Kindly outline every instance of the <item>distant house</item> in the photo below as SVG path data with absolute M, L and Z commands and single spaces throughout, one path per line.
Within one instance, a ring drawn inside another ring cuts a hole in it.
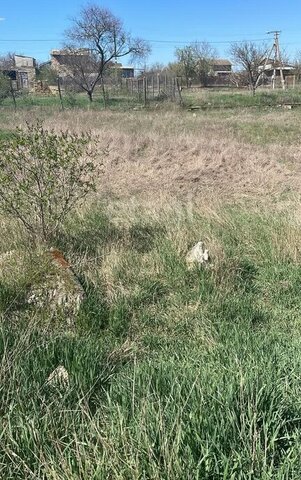
M 0 67 L 2 73 L 10 78 L 12 82 L 12 85 L 15 90 L 29 90 L 33 89 L 36 79 L 36 60 L 32 57 L 25 56 L 21 55 L 14 55 L 12 59 L 11 65 L 7 65 L 3 68 Z
M 125 78 L 133 78 L 135 73 L 134 67 L 128 66 L 122 66 L 122 77 Z
M 135 70 L 134 67 L 130 66 L 123 66 L 122 64 L 116 63 L 117 64 L 113 64 L 109 67 L 112 69 L 117 69 L 122 79 L 123 78 L 133 78 L 135 74 Z
M 68 75 L 70 68 L 70 64 L 76 62 L 76 59 L 83 59 L 89 57 L 89 49 L 79 49 L 75 51 L 71 51 L 68 49 L 63 49 L 59 50 L 53 50 L 49 53 L 51 58 L 50 63 L 51 67 L 61 76 L 64 77 Z
M 61 50 L 52 50 L 50 54 L 51 55 L 51 59 L 50 63 L 52 68 L 62 77 L 67 76 L 71 65 L 76 63 L 76 60 L 79 60 L 79 64 L 85 65 L 85 61 L 84 60 L 89 58 L 90 53 L 89 49 L 79 49 L 75 51 L 71 51 L 67 49 Z M 118 74 L 121 78 L 130 78 L 134 77 L 134 67 L 128 66 L 123 66 L 122 64 L 110 62 L 107 66 L 112 71 L 117 70 Z M 88 67 L 88 61 L 86 64 Z
M 211 63 L 211 74 L 216 77 L 221 77 L 229 76 L 232 72 L 232 64 L 229 60 L 225 59 L 214 59 Z

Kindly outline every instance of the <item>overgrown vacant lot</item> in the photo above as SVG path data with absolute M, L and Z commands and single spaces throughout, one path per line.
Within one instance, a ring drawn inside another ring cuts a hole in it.
M 35 107 L 21 110 L 14 114 L 5 110 L 0 111 L 0 127 L 3 136 L 13 127 L 38 118 L 45 118 L 45 125 L 61 129 L 69 128 L 76 131 L 91 130 L 100 137 L 100 157 L 104 163 L 100 192 L 121 198 L 131 195 L 151 194 L 156 195 L 161 192 L 183 197 L 203 195 L 212 189 L 223 196 L 247 194 L 269 197 L 275 193 L 286 193 L 300 190 L 300 128 L 301 108 L 287 111 L 278 106 L 280 101 L 274 101 L 275 107 L 264 106 L 260 107 L 240 108 L 240 97 L 250 99 L 245 95 L 238 95 L 237 108 L 223 109 L 223 99 L 226 95 L 212 95 L 201 100 L 197 97 L 187 98 L 187 104 L 218 103 L 220 108 L 210 110 L 191 112 L 172 104 L 168 107 L 164 104 L 151 105 L 151 110 L 134 111 L 133 108 L 121 111 L 109 111 L 70 109 L 60 113 L 57 107 Z
M 0 263 L 1 358 L 0 409 L 0 477 L 7 479 L 226 479 L 300 479 L 301 359 L 300 349 L 301 317 L 300 285 L 301 281 L 300 175 L 299 112 L 267 108 L 193 112 L 159 107 L 151 111 L 104 112 L 33 110 L 8 116 L 6 111 L 1 112 L 0 127 L 5 137 L 15 125 L 43 117 L 47 126 L 78 131 L 90 129 L 100 137 L 99 157 L 104 163 L 99 182 L 99 193 L 66 221 L 54 245 L 63 252 L 84 286 L 86 295 L 74 326 L 62 315 L 49 317 L 47 309 L 39 311 L 26 303 L 26 296 L 36 278 L 45 274 L 21 227 L 8 218 L 1 216 L 0 258 L 7 262 L 7 251 L 17 251 L 22 261 L 13 263 L 4 274 Z M 188 269 L 185 260 L 188 249 L 202 239 L 212 256 L 208 268 Z M 46 380 L 57 366 L 64 366 L 69 374 L 69 385 L 51 386 Z

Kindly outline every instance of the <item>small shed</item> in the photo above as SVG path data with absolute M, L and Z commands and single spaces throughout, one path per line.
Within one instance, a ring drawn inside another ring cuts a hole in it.
M 15 90 L 31 90 L 34 86 L 36 78 L 36 60 L 32 57 L 25 56 L 21 55 L 14 55 L 11 63 L 11 67 L 9 69 L 7 66 L 1 70 L 3 74 L 9 77 L 12 82 L 12 85 Z

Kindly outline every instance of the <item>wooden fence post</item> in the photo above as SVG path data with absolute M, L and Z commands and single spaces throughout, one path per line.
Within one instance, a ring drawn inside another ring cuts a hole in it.
M 143 78 L 143 84 L 144 100 L 144 107 L 146 107 L 147 103 L 147 78 L 145 75 Z
M 58 89 L 59 97 L 60 99 L 61 109 L 64 110 L 63 100 L 62 97 L 61 88 L 60 77 L 57 77 L 57 81 Z
M 180 106 L 181 104 L 182 106 L 183 102 L 181 91 L 181 86 L 180 88 L 178 77 L 176 77 L 176 84 L 179 97 L 180 101 L 179 99 Z
M 13 99 L 14 107 L 15 113 L 17 109 L 15 94 L 13 87 L 13 83 L 11 78 L 10 80 L 10 86 L 11 94 Z

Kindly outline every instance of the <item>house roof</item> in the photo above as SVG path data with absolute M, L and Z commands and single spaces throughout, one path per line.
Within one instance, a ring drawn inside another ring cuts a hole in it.
M 291 64 L 285 63 L 286 62 L 281 63 L 280 61 L 268 58 L 262 61 L 260 66 L 262 69 L 265 65 L 265 69 L 275 68 L 278 69 L 276 68 L 290 69 L 295 67 Z
M 81 48 L 73 50 L 66 48 L 67 49 L 55 50 L 51 50 L 50 55 L 53 57 L 57 57 L 75 55 L 77 56 L 82 55 L 88 55 L 89 53 L 89 49 L 85 48 Z
M 15 68 L 35 68 L 36 64 L 36 61 L 34 57 L 21 55 L 15 54 L 14 57 Z
M 231 67 L 232 63 L 229 60 L 225 59 L 214 59 L 212 62 L 212 64 L 217 66 L 230 65 Z

